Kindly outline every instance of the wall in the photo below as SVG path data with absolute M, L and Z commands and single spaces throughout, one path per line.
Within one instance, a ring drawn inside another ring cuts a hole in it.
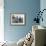
M 43 16 L 43 23 L 41 20 L 40 25 L 41 25 L 46 27 L 46 19 L 45 21 L 46 17 L 46 10 L 43 12 L 42 18 Z M 44 9 L 46 9 L 46 4 L 46 0 L 41 0 L 40 3 L 40 7 L 41 11 Z
M 38 16 L 36 14 L 34 14 L 40 10 L 40 0 L 4 0 L 4 39 L 8 41 L 17 41 L 21 38 L 25 36 L 30 30 L 31 32 L 32 26 L 33 23 L 34 25 L 33 21 L 34 17 Z M 17 12 L 24 13 L 25 13 L 26 19 L 26 24 L 23 26 L 12 26 L 10 23 L 10 13 L 19 13 Z

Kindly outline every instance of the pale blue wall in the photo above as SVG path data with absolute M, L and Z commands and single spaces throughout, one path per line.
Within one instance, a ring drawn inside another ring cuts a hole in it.
M 31 30 L 33 22 L 34 17 L 36 17 L 36 14 L 35 14 L 38 10 L 39 12 L 40 6 L 40 0 L 4 0 L 4 36 L 5 40 L 12 41 L 17 41 L 21 38 L 23 37 Z M 22 26 L 14 26 L 10 25 L 10 13 L 15 13 L 13 12 L 17 13 L 15 12 L 21 12 L 27 14 L 25 15 L 26 17 L 26 25 Z
M 44 22 L 40 21 L 40 25 L 45 26 L 46 28 L 46 10 L 43 12 L 42 18 L 43 16 L 43 21 Z M 46 0 L 41 0 L 40 3 L 40 10 L 43 11 L 41 10 L 46 9 L 46 4 Z

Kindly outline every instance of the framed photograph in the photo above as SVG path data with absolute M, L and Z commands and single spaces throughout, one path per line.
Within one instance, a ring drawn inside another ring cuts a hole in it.
M 15 14 L 11 14 L 11 24 L 14 25 L 24 25 L 25 23 L 25 14 L 17 14 L 13 13 Z

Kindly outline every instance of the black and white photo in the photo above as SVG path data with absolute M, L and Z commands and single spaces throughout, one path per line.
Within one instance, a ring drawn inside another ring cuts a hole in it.
M 24 25 L 25 23 L 25 15 L 23 14 L 11 14 L 11 24 L 14 25 Z

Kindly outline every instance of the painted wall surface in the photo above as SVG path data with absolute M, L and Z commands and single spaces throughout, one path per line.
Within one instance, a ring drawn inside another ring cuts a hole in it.
M 4 39 L 8 41 L 17 41 L 21 38 L 25 36 L 29 31 L 31 31 L 34 17 L 38 16 L 35 14 L 35 13 L 39 11 L 40 7 L 40 0 L 4 0 Z M 20 13 L 18 12 L 23 13 L 24 13 L 26 17 L 26 24 L 23 26 L 12 26 L 10 23 L 10 13 Z
M 41 25 L 46 27 L 46 10 L 43 12 L 42 18 L 43 16 L 43 23 L 41 20 L 40 25 Z M 41 11 L 44 9 L 46 9 L 46 4 L 46 0 L 41 0 L 40 3 L 40 7 Z

